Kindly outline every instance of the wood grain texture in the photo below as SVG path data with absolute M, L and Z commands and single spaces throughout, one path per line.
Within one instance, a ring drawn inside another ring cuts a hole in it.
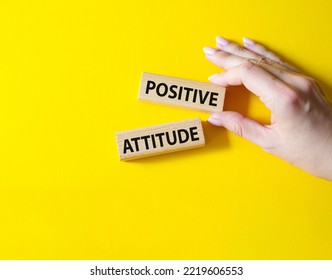
M 116 133 L 116 137 L 119 155 L 121 160 L 129 160 L 144 157 L 173 152 L 183 150 L 200 147 L 205 145 L 205 140 L 201 122 L 202 121 L 199 118 L 153 126 L 120 132 Z
M 224 99 L 225 95 L 225 88 L 213 84 L 177 78 L 147 73 L 143 73 L 141 79 L 138 100 L 179 107 L 191 109 L 208 112 L 219 112 L 223 110 Z

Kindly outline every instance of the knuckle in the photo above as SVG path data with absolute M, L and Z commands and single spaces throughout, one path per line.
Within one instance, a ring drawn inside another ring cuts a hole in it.
M 283 101 L 284 105 L 291 109 L 296 109 L 300 106 L 301 102 L 301 100 L 300 96 L 297 91 L 291 88 L 287 87 L 286 87 L 282 89 L 283 95 Z
M 243 47 L 237 45 L 236 47 L 236 51 L 241 54 L 247 52 L 247 50 Z
M 218 58 L 222 59 L 226 59 L 230 57 L 231 55 L 231 53 L 226 52 L 222 51 L 218 51 L 217 56 Z
M 257 64 L 251 61 L 247 61 L 243 63 L 240 66 L 240 71 L 245 72 L 252 71 L 252 69 L 254 69 L 257 65 Z
M 242 137 L 244 137 L 244 131 L 242 125 L 238 123 L 236 123 L 233 125 L 233 129 L 232 130 L 235 135 Z
M 307 77 L 303 76 L 299 78 L 299 82 L 301 86 L 305 92 L 309 92 L 315 90 L 317 82 L 312 78 Z
M 231 43 L 231 44 L 227 46 L 227 51 L 231 52 L 232 53 L 241 55 L 243 53 L 247 51 L 244 47 L 241 47 L 241 46 L 234 43 Z

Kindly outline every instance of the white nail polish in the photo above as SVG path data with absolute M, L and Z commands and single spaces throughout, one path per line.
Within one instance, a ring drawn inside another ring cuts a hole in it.
M 216 41 L 220 46 L 225 47 L 231 43 L 226 39 L 222 37 L 218 36 L 216 37 Z
M 215 74 L 211 75 L 209 78 L 208 76 L 208 80 L 210 80 L 210 81 L 217 77 L 219 74 Z
M 243 37 L 243 43 L 246 45 L 250 46 L 255 44 L 256 43 L 252 40 L 246 37 Z
M 217 52 L 214 48 L 208 47 L 204 47 L 203 50 L 205 54 L 209 55 L 213 55 Z
M 212 124 L 213 125 L 218 126 L 222 126 L 222 124 L 221 120 L 218 119 L 211 116 L 208 118 L 208 122 Z

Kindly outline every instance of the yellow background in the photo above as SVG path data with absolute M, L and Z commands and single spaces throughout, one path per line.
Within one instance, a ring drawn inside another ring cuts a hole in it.
M 205 121 L 209 114 L 137 102 L 140 75 L 143 71 L 203 81 L 220 70 L 205 59 L 201 47 L 215 44 L 215 35 L 221 35 L 238 42 L 245 36 L 258 40 L 323 82 L 327 91 L 332 85 L 331 46 L 332 2 L 320 0 L 301 2 L 297 0 L 268 1 L 264 0 L 239 1 L 155 1 L 1 1 L 0 8 L 0 186 L 0 259 L 327 259 L 332 258 L 332 184 L 309 175 L 264 152 L 258 147 L 222 129 L 203 123 L 207 144 L 204 148 L 123 163 L 119 161 L 114 132 L 197 117 Z M 226 110 L 234 110 L 268 123 L 269 113 L 257 98 L 240 88 L 228 90 L 225 106 Z

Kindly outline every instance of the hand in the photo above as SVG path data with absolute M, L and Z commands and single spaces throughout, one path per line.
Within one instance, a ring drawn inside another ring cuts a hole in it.
M 324 94 L 315 80 L 302 74 L 294 67 L 284 62 L 277 56 L 266 48 L 250 39 L 244 38 L 244 48 L 221 37 L 217 37 L 217 48 L 206 47 L 203 49 L 208 60 L 226 70 L 222 73 L 216 74 L 209 78 L 210 82 L 225 87 L 243 85 L 258 97 L 271 110 L 271 125 L 263 125 L 236 112 L 228 111 L 212 114 L 208 120 L 212 125 L 222 126 L 240 136 L 260 146 L 266 151 L 277 156 L 298 167 L 316 176 L 332 180 L 332 113 L 331 104 L 325 99 Z

